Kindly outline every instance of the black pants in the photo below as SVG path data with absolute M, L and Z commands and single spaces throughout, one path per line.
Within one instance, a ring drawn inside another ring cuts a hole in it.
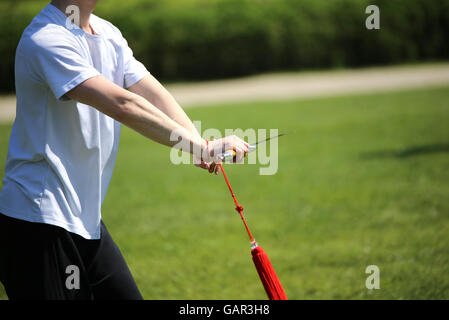
M 142 297 L 121 253 L 109 234 L 102 221 L 101 226 L 101 240 L 88 240 L 57 226 L 40 223 L 33 223 L 16 219 L 0 214 L 0 280 L 3 284 L 9 299 L 63 299 L 72 300 L 117 299 L 140 300 Z

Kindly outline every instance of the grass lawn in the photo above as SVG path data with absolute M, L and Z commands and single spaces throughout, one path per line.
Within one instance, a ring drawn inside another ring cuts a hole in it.
M 279 128 L 280 132 L 293 133 L 279 140 L 279 172 L 271 176 L 258 176 L 259 165 L 228 165 L 226 169 L 251 229 L 259 243 L 267 252 L 290 299 L 449 299 L 449 88 L 440 88 L 334 98 L 187 109 L 192 119 L 202 121 L 202 128 Z M 145 299 L 266 299 L 265 294 L 251 260 L 248 240 L 222 176 L 212 176 L 192 166 L 170 164 L 169 150 L 143 138 L 127 128 L 123 130 L 116 169 L 103 208 L 103 219 L 128 262 Z M 380 268 L 380 290 L 367 290 L 365 268 L 373 264 Z M 0 167 L 4 167 L 11 125 L 2 125 L 0 129 Z M 7 298 L 1 288 L 0 297 Z

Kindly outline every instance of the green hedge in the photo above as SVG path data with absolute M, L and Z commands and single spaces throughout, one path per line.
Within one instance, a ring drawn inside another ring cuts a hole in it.
M 108 0 L 99 2 L 95 13 L 115 24 L 124 34 L 138 59 L 145 63 L 150 71 L 162 80 L 183 80 L 231 77 L 269 71 L 338 67 L 347 67 L 431 60 L 449 59 L 449 0 L 238 0 Z M 48 1 L 20 1 L 2 0 L 0 7 L 0 71 L 2 75 L 0 82 L 0 91 L 13 91 L 13 69 L 15 48 L 24 28 Z M 380 7 L 381 30 L 366 30 L 365 25 L 365 7 L 370 4 L 376 4 Z

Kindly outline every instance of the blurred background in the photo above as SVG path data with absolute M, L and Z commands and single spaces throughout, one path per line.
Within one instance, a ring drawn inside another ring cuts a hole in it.
M 111 22 L 120 29 L 138 59 L 169 88 L 194 120 L 201 120 L 203 130 L 209 128 L 277 129 L 290 134 L 279 141 L 279 170 L 275 176 L 259 176 L 259 165 L 229 165 L 227 171 L 254 235 L 268 253 L 290 299 L 449 299 L 449 28 L 449 0 L 163 0 L 99 0 L 95 14 Z M 146 299 L 264 299 L 265 295 L 250 257 L 247 239 L 222 177 L 213 177 L 192 166 L 170 164 L 168 150 L 124 128 L 116 169 L 103 208 L 103 219 L 123 253 Z M 0 116 L 5 113 L 0 128 L 0 166 L 4 168 L 14 109 L 14 53 L 23 30 L 49 1 L 43 0 L 2 0 L 0 4 L 0 93 Z M 380 8 L 380 30 L 367 30 L 365 8 L 372 3 Z M 380 290 L 366 289 L 366 266 L 374 264 L 380 268 Z M 7 298 L 1 288 L 0 297 Z
M 240 76 L 270 71 L 354 67 L 373 65 L 449 59 L 449 1 L 401 0 L 366 1 L 360 0 L 169 0 L 162 1 L 152 0 L 99 0 L 95 13 L 116 25 L 127 39 L 137 58 L 147 65 L 153 74 L 163 81 L 209 79 Z M 0 90 L 8 93 L 14 89 L 13 72 L 15 50 L 21 34 L 32 18 L 41 10 L 48 0 L 2 0 L 0 4 L 0 69 L 1 75 Z M 371 4 L 377 5 L 381 10 L 381 32 L 374 32 L 363 27 L 366 19 L 365 8 Z

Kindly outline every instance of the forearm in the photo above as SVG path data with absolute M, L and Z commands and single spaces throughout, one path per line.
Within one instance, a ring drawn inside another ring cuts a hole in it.
M 185 128 L 149 102 L 147 99 L 117 86 L 102 76 L 98 76 L 87 80 L 66 94 L 69 98 L 93 107 L 138 132 L 146 137 L 164 145 L 177 148 L 190 153 L 200 153 L 205 147 L 205 142 L 196 134 Z
M 194 125 L 191 120 L 182 108 L 176 101 L 168 91 L 155 99 L 154 105 L 162 111 L 168 116 L 175 121 L 198 137 L 201 137 L 197 129 Z
M 190 119 L 172 95 L 167 91 L 159 81 L 152 76 L 149 75 L 128 89 L 130 91 L 146 99 L 164 113 L 170 118 L 191 132 L 200 139 L 200 135 Z
M 102 76 L 96 76 L 85 81 L 66 93 L 66 97 L 92 107 L 131 128 L 144 136 L 161 144 L 179 149 L 194 155 L 205 163 L 209 162 L 220 152 L 227 150 L 232 150 L 236 151 L 238 161 L 241 161 L 248 150 L 248 144 L 235 136 L 230 136 L 214 141 L 212 146 L 200 137 L 193 125 L 185 114 L 170 108 L 173 119 L 155 106 L 145 97 L 123 89 Z M 210 168 L 207 164 L 204 168 Z
M 175 147 L 192 154 L 194 151 L 201 152 L 204 148 L 204 142 L 196 131 L 191 128 L 189 124 L 182 117 L 174 119 L 153 105 L 146 99 L 135 94 L 131 99 L 123 103 L 119 108 L 121 109 L 118 121 L 138 132 L 148 138 L 166 146 Z M 175 121 L 181 119 L 182 123 Z M 194 128 L 190 121 L 190 125 Z

